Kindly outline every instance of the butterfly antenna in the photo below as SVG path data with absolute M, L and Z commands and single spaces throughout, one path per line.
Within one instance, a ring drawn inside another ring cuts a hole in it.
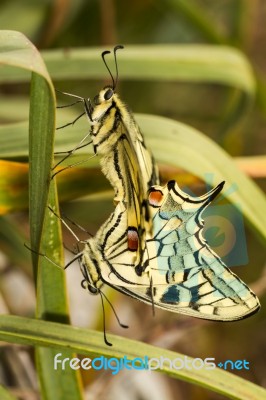
M 102 58 L 106 68 L 108 71 L 112 80 L 113 88 L 113 89 L 115 88 L 115 84 L 113 76 L 110 69 L 107 64 L 105 57 L 108 54 L 110 54 L 110 51 L 104 51 L 102 54 Z
M 73 250 L 63 242 L 63 245 L 64 249 L 65 249 L 71 253 L 71 254 L 76 255 L 77 253 L 77 252 Z
M 107 339 L 106 330 L 105 311 L 103 297 L 103 295 L 101 291 L 96 289 L 95 293 L 99 293 L 100 295 L 102 308 L 103 314 L 103 327 L 104 341 L 106 345 L 111 346 L 112 346 L 112 342 L 111 344 Z M 87 289 L 88 289 L 89 285 L 87 270 L 85 269 L 84 268 L 82 272 L 85 277 L 81 282 L 81 284 L 82 288 Z M 85 276 L 84 274 L 85 272 Z
M 83 252 L 79 252 L 81 253 L 76 254 L 76 256 L 70 261 L 65 265 L 64 270 L 66 269 L 77 260 L 81 260 L 80 259 L 83 254 Z
M 109 346 L 112 346 L 112 343 L 111 343 L 107 340 L 106 331 L 105 313 L 104 303 L 103 299 L 103 295 L 101 291 L 99 291 L 100 296 L 101 300 L 102 307 L 103 313 L 103 331 L 105 344 Z
M 116 57 L 117 50 L 122 49 L 125 47 L 121 45 L 117 45 L 116 47 L 115 45 L 114 52 L 115 65 L 116 71 L 116 78 L 113 88 L 114 89 L 116 88 L 118 80 L 118 71 L 117 56 Z
M 118 323 L 120 326 L 121 327 L 127 329 L 128 327 L 128 325 L 122 324 L 115 309 L 112 304 L 104 293 L 99 289 L 100 294 L 104 297 L 110 306 L 116 318 Z
M 113 311 L 119 325 L 123 328 L 128 328 L 128 326 L 121 323 L 119 318 L 113 306 L 105 294 L 98 288 L 95 292 L 100 294 L 101 301 L 103 314 L 103 326 L 104 340 L 107 345 L 111 346 L 113 345 L 109 342 L 108 342 L 106 334 L 106 329 L 105 312 L 104 303 L 103 299 L 105 299 L 108 303 Z M 82 272 L 85 277 L 81 282 L 81 285 L 83 289 L 88 289 L 89 281 L 89 279 L 88 274 L 86 269 L 83 269 Z

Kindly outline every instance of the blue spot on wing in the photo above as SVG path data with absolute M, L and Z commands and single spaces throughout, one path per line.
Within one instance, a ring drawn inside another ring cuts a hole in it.
M 169 287 L 168 287 L 164 294 L 163 295 L 161 299 L 162 302 L 164 303 L 175 304 L 179 303 L 179 291 L 177 287 L 177 285 L 173 285 Z

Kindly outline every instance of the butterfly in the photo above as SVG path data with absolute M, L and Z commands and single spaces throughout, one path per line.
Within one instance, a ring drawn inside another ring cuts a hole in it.
M 132 114 L 116 92 L 117 78 L 118 74 L 117 69 L 116 52 L 123 46 L 115 46 L 114 51 L 116 70 L 115 81 L 105 60 L 108 51 L 102 53 L 102 57 L 112 79 L 112 83 L 101 90 L 94 100 L 94 104 L 89 100 L 84 100 L 85 108 L 91 127 L 91 136 L 95 153 L 99 156 L 102 170 L 115 190 L 115 210 L 99 229 L 95 236 L 87 241 L 81 255 L 80 266 L 89 291 L 96 294 L 101 290 L 102 286 L 106 284 L 127 295 L 163 309 L 200 318 L 218 321 L 232 321 L 244 318 L 256 312 L 260 307 L 258 298 L 242 280 L 229 270 L 220 258 L 210 247 L 204 238 L 202 213 L 222 189 L 224 181 L 201 197 L 192 197 L 181 190 L 175 181 L 170 181 L 164 186 L 159 185 L 158 169 L 150 152 L 146 147 L 142 134 L 134 119 Z

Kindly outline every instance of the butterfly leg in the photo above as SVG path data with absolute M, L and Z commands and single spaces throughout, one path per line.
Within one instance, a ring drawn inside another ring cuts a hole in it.
M 93 107 L 89 98 L 87 101 L 85 98 L 65 92 L 62 92 L 58 90 L 57 91 L 65 95 L 67 95 L 78 99 L 74 102 L 68 105 L 63 106 L 59 106 L 56 108 L 64 108 L 72 106 L 78 103 L 83 103 L 84 107 L 84 112 L 77 117 L 72 121 L 68 123 L 56 128 L 58 130 L 66 127 L 71 125 L 73 126 L 83 115 L 87 115 L 88 119 L 92 122 L 93 122 L 92 117 Z M 91 144 L 92 142 L 93 141 L 88 141 L 90 142 L 84 144 L 84 141 L 90 136 L 90 132 L 86 134 L 84 138 L 71 150 L 55 153 L 56 154 L 66 154 L 66 156 L 62 158 L 59 162 L 54 165 L 52 171 L 69 157 L 77 150 L 87 146 Z M 52 175 L 51 179 L 53 179 L 55 175 L 66 169 L 70 168 L 79 164 L 74 164 L 70 166 L 68 166 L 58 171 Z

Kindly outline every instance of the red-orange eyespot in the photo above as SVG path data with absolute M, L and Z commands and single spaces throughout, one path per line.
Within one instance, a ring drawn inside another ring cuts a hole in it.
M 163 193 L 161 191 L 157 190 L 152 190 L 149 195 L 149 204 L 154 207 L 159 207 L 162 201 L 163 197 Z
M 128 230 L 127 234 L 128 240 L 128 250 L 133 251 L 137 251 L 138 249 L 139 242 L 139 238 L 137 230 L 135 227 L 129 227 Z

